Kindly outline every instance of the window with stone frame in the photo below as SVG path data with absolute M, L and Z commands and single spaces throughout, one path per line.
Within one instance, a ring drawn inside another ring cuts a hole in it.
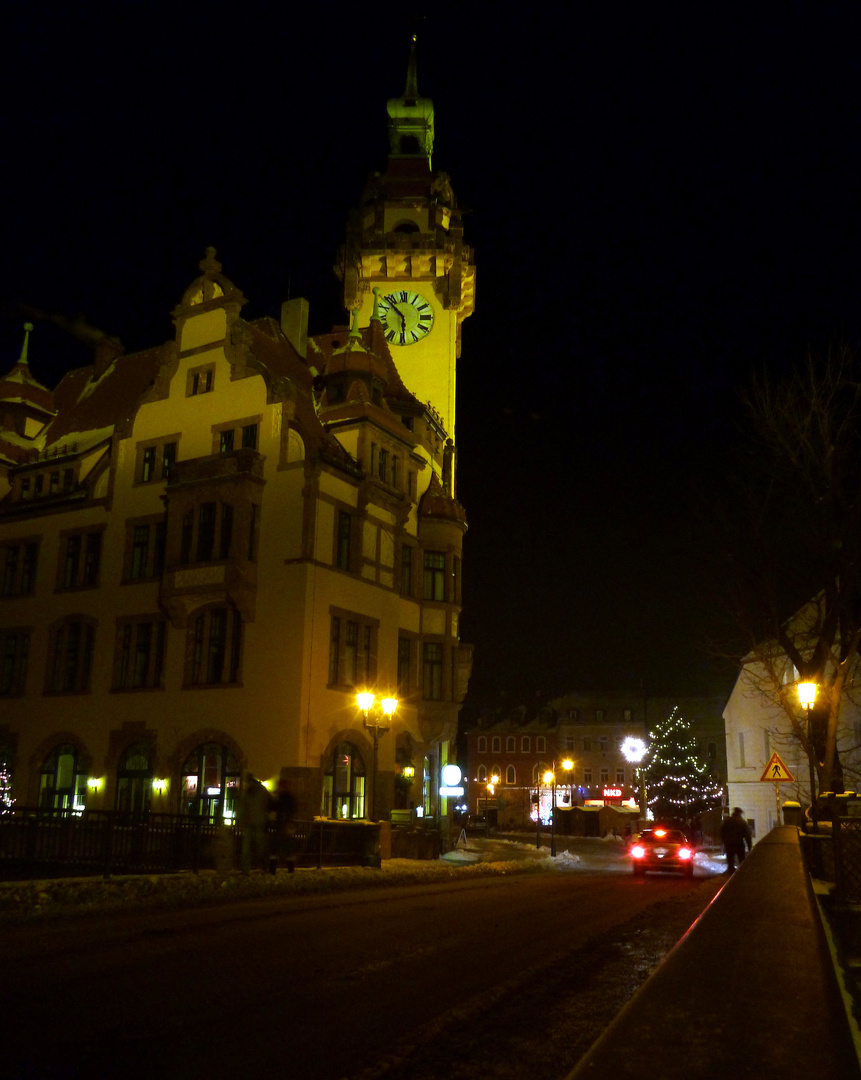
M 136 449 L 135 483 L 151 483 L 169 479 L 171 470 L 176 461 L 180 433 L 172 433 L 156 439 L 147 440 L 137 444 Z
M 403 696 L 408 694 L 412 686 L 412 659 L 413 651 L 412 640 L 408 637 L 400 636 L 398 640 L 397 683 L 398 692 Z
M 243 637 L 243 626 L 240 612 L 229 605 L 213 605 L 189 617 L 187 633 L 188 637 L 187 661 L 185 686 L 201 686 L 234 685 L 240 681 Z
M 424 551 L 424 558 L 423 599 L 437 601 L 445 601 L 445 553 L 437 551 Z
M 97 587 L 99 583 L 101 566 L 103 527 L 95 530 L 85 530 L 65 531 L 60 534 L 60 555 L 58 569 L 57 589 L 61 591 Z
M 155 689 L 163 687 L 164 669 L 167 635 L 167 621 L 162 615 L 146 615 L 117 619 L 113 685 L 116 690 Z
M 255 416 L 233 420 L 212 426 L 212 453 L 223 455 L 232 453 L 240 448 L 257 451 L 258 447 L 260 416 Z
M 164 515 L 135 519 L 131 519 L 126 522 L 126 544 L 124 556 L 123 582 L 149 581 L 160 578 L 164 568 L 166 533 L 166 520 Z
M 362 615 L 344 610 L 330 611 L 330 633 L 328 683 L 330 687 L 357 689 L 373 685 L 377 675 L 377 639 L 379 623 Z
M 351 570 L 351 554 L 353 518 L 351 514 L 344 510 L 338 510 L 336 516 L 335 555 L 335 565 L 339 570 Z
M 7 697 L 22 696 L 26 691 L 26 680 L 31 637 L 31 628 L 11 628 L 0 631 L 0 696 Z
M 400 589 L 401 595 L 407 596 L 411 596 L 413 592 L 412 583 L 413 547 L 404 542 L 401 546 Z
M 9 542 L 0 547 L 0 596 L 9 596 L 30 595 L 35 591 L 36 575 L 40 540 L 28 538 Z
M 438 701 L 443 699 L 443 644 L 439 642 L 424 642 L 422 655 L 423 665 L 422 695 L 425 700 L 434 700 Z
M 477 753 L 485 753 L 487 750 L 487 737 L 482 735 L 477 738 Z
M 86 808 L 88 770 L 80 748 L 72 744 L 60 744 L 55 746 L 43 761 L 40 778 L 39 808 L 43 810 L 55 810 L 80 812 Z
M 186 396 L 196 396 L 210 392 L 214 389 L 214 382 L 215 366 L 213 363 L 190 368 L 187 375 Z
M 202 502 L 199 506 L 186 510 L 181 519 L 179 563 L 183 565 L 206 562 L 225 561 L 233 556 L 233 537 L 234 509 L 233 504 L 213 499 Z
M 89 692 L 97 624 L 94 619 L 81 615 L 70 615 L 53 624 L 49 629 L 45 694 Z

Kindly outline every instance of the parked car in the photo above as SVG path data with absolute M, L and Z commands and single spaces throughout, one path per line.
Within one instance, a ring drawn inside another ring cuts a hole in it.
M 644 876 L 647 871 L 657 871 L 681 873 L 692 878 L 694 866 L 694 849 L 682 831 L 659 825 L 655 826 L 642 832 L 634 838 L 629 850 L 635 876 Z

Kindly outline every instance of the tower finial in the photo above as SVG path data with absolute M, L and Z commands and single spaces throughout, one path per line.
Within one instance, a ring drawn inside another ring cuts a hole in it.
M 18 363 L 28 366 L 28 357 L 29 337 L 34 328 L 33 324 L 27 321 L 24 325 L 24 329 L 25 333 L 20 356 Z
M 417 80 L 416 34 L 412 34 L 405 89 L 402 97 L 390 99 L 387 104 L 390 150 L 390 156 L 401 158 L 426 157 L 430 169 L 434 138 L 434 111 L 432 99 L 419 96 Z

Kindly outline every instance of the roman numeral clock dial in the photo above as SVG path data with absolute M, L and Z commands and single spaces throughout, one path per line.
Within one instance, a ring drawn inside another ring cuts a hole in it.
M 410 345 L 419 341 L 429 333 L 433 324 L 433 312 L 431 306 L 425 298 L 417 293 L 405 290 L 401 290 L 379 298 L 379 312 L 387 341 L 391 344 L 401 346 Z

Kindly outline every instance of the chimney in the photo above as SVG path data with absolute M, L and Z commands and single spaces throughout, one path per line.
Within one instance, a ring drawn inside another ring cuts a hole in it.
M 301 357 L 305 359 L 307 355 L 307 345 L 309 310 L 309 302 L 304 298 L 299 297 L 282 303 L 281 312 L 281 328 L 290 343 Z

